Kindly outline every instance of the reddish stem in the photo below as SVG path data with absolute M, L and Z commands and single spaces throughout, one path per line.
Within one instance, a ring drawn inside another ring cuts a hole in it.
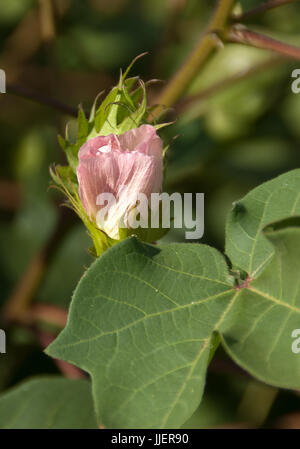
M 247 19 L 252 17 L 253 16 L 266 12 L 270 10 L 287 4 L 292 3 L 300 0 L 270 0 L 253 9 L 243 12 L 239 14 L 233 14 L 231 20 L 233 22 L 239 22 Z
M 259 48 L 273 51 L 281 54 L 286 57 L 298 60 L 300 60 L 300 48 L 282 42 L 261 34 L 250 30 L 244 27 L 236 25 L 230 28 L 226 35 L 227 41 L 237 43 L 248 45 Z
M 65 377 L 71 379 L 81 379 L 86 378 L 86 376 L 84 372 L 75 366 L 68 363 L 64 361 L 58 359 L 54 359 L 54 362 Z M 56 338 L 48 333 L 39 331 L 37 333 L 37 337 L 40 343 L 43 348 L 44 349 Z

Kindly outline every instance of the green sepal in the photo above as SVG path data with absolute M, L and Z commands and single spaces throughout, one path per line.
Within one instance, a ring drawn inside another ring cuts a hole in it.
M 66 136 L 65 140 L 61 135 L 58 135 L 58 140 L 61 147 L 64 151 L 66 155 L 69 165 L 74 173 L 76 175 L 76 170 L 78 163 L 78 153 L 80 148 L 87 140 L 91 129 L 93 125 L 88 121 L 83 110 L 80 105 L 78 110 L 77 127 L 77 136 L 76 143 L 71 143 L 69 139 L 68 126 L 66 132 Z
M 124 228 L 120 227 L 119 232 L 120 240 L 123 240 L 129 237 L 134 236 L 138 237 L 141 240 L 148 243 L 153 243 L 159 240 L 169 232 L 170 228 L 162 228 L 162 203 L 160 203 L 159 218 L 159 228 L 151 228 L 151 208 L 148 209 L 148 221 L 147 228 L 142 227 L 134 228 L 136 229 L 130 228 Z M 133 211 L 132 213 L 134 213 L 134 209 Z

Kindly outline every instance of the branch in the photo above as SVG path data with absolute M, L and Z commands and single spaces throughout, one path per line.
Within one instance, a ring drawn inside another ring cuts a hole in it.
M 42 322 L 54 325 L 61 328 L 64 328 L 66 324 L 68 315 L 68 311 L 60 307 L 49 304 L 38 303 L 33 305 L 28 311 L 28 316 L 25 320 L 32 321 L 32 323 L 38 322 Z
M 53 359 L 56 365 L 61 372 L 64 376 L 65 377 L 71 379 L 83 379 L 87 377 L 87 375 L 79 368 L 67 362 L 57 359 Z M 52 343 L 55 338 L 54 336 L 48 333 L 40 331 L 36 331 L 36 336 L 39 342 L 43 349 L 44 349 Z
M 196 104 L 213 96 L 217 94 L 225 89 L 234 86 L 238 82 L 242 81 L 248 78 L 264 72 L 269 69 L 275 66 L 280 64 L 284 60 L 279 56 L 271 57 L 269 60 L 261 62 L 247 69 L 241 70 L 225 79 L 222 79 L 210 85 L 210 86 L 196 94 L 187 96 L 177 103 L 176 108 L 177 113 L 180 115 L 184 113 Z
M 198 73 L 200 67 L 206 62 L 218 45 L 219 39 L 216 33 L 220 31 L 224 30 L 228 18 L 232 10 L 234 4 L 234 0 L 219 0 L 215 13 L 207 30 L 201 38 L 195 49 L 194 49 L 185 62 L 179 69 L 159 96 L 155 99 L 154 103 L 159 105 L 152 111 L 151 116 L 153 120 L 157 119 L 165 109 L 171 107 L 179 98 L 193 80 Z
M 7 93 L 22 97 L 41 104 L 49 106 L 59 111 L 74 117 L 78 117 L 78 112 L 77 108 L 72 107 L 61 102 L 31 88 L 22 86 L 15 84 L 7 84 L 6 89 Z
M 20 185 L 12 181 L 6 180 L 0 180 L 0 209 L 9 210 L 7 211 L 12 211 L 16 210 L 20 206 L 22 194 L 21 196 L 21 190 Z
M 279 391 L 278 389 L 256 381 L 257 380 L 251 380 L 248 384 L 244 392 L 240 403 L 238 407 L 237 412 L 238 420 L 250 422 L 256 426 L 254 427 L 260 427 L 263 425 L 267 418 Z
M 28 319 L 28 312 L 30 309 L 31 303 L 44 277 L 47 267 L 55 253 L 55 252 L 74 222 L 74 216 L 72 211 L 65 207 L 60 210 L 60 217 L 57 226 L 45 247 L 41 250 L 32 258 L 11 295 L 8 299 L 3 308 L 2 317 L 6 322 L 18 322 L 25 323 Z
M 269 10 L 294 2 L 298 1 L 300 0 L 270 0 L 266 2 L 253 9 L 237 14 L 232 15 L 231 20 L 231 22 L 240 22 L 246 20 L 251 17 L 268 11 Z
M 278 53 L 286 57 L 298 60 L 300 60 L 300 48 L 292 45 L 287 44 L 264 35 L 248 29 L 240 25 L 235 25 L 228 30 L 225 37 L 228 42 L 231 42 L 243 44 L 259 48 L 273 51 Z

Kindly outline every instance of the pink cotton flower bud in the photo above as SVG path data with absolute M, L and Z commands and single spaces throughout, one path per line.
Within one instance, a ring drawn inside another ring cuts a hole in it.
M 163 168 L 162 159 L 162 141 L 156 132 L 155 126 L 144 125 L 119 135 L 100 136 L 90 139 L 82 146 L 78 153 L 79 161 L 77 168 L 77 174 L 79 185 L 79 196 L 90 219 L 96 223 L 110 238 L 119 239 L 119 228 L 125 217 L 136 204 L 136 198 L 138 193 L 144 194 L 149 198 L 152 192 L 161 193 Z M 99 195 L 107 194 L 108 204 L 105 205 L 107 211 L 105 220 L 100 223 L 97 219 L 100 210 L 104 205 L 99 202 Z

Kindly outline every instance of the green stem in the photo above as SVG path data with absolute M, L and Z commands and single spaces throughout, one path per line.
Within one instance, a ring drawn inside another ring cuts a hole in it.
M 199 69 L 206 61 L 216 48 L 218 43 L 218 37 L 216 33 L 224 30 L 229 16 L 232 10 L 234 4 L 234 0 L 219 0 L 215 13 L 209 25 L 207 30 L 198 43 L 183 65 L 182 65 L 156 100 L 156 104 L 160 104 L 152 111 L 151 117 L 153 120 L 159 117 L 165 108 L 171 107 L 176 102 L 198 73 Z
M 278 393 L 278 389 L 259 382 L 255 380 L 251 380 L 247 386 L 240 403 L 237 411 L 238 419 L 243 422 L 249 422 L 255 425 L 255 427 L 260 427 L 264 424 L 275 401 L 277 397 Z

